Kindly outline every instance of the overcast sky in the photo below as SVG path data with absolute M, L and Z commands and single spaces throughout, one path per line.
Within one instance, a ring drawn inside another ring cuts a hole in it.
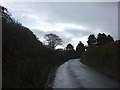
M 48 33 L 52 33 L 56 34 L 62 38 L 64 42 L 63 47 L 64 47 L 69 43 L 73 43 L 71 44 L 75 46 L 80 42 L 78 41 L 82 41 L 86 46 L 87 44 L 87 39 L 90 34 L 95 34 L 96 37 L 98 33 L 106 33 L 107 35 L 110 34 L 115 40 L 118 39 L 118 3 L 116 2 L 58 2 L 60 3 L 56 2 L 22 2 L 24 3 L 19 2 L 15 3 L 10 2 L 8 3 L 3 3 L 3 6 L 5 6 L 13 16 L 16 19 L 35 33 L 40 40 L 40 41 L 44 41 L 44 35 Z

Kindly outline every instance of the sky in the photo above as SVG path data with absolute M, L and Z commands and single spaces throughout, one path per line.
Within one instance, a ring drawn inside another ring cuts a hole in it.
M 2 3 L 2 5 L 6 7 L 15 19 L 19 21 L 23 25 L 29 28 L 39 39 L 39 40 L 43 42 L 44 40 L 44 35 L 49 33 L 53 33 L 59 36 L 63 41 L 63 45 L 58 47 L 58 48 L 62 47 L 66 47 L 67 44 L 70 43 L 75 47 L 81 40 L 86 46 L 87 44 L 88 37 L 90 34 L 94 34 L 96 37 L 98 33 L 106 33 L 106 35 L 110 34 L 116 41 L 118 38 L 118 3 L 116 2 L 8 2 L 6 3 Z

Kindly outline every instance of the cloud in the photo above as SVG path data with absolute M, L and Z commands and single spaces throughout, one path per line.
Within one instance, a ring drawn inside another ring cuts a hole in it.
M 36 29 L 31 30 L 33 31 L 35 35 L 37 35 L 38 38 L 39 36 L 40 41 L 44 42 L 45 38 L 44 40 L 44 35 L 51 33 L 58 35 L 63 41 L 64 43 L 63 42 L 63 47 L 67 47 L 66 46 L 67 43 L 71 43 L 72 42 L 72 38 L 69 38 L 72 36 L 68 33 L 64 33 L 66 32 L 62 31 L 58 33 L 58 31 L 46 31 L 48 32 Z
M 47 33 L 54 33 L 60 36 L 64 41 L 64 46 L 71 42 L 72 43 L 76 45 L 79 41 L 79 40 L 84 42 L 84 44 L 87 44 L 87 36 L 88 38 L 89 34 L 93 34 L 97 35 L 100 31 L 101 33 L 103 32 L 112 36 L 116 39 L 118 39 L 118 3 L 116 2 L 59 2 L 61 3 L 55 2 L 24 2 L 20 3 L 8 3 L 4 4 L 13 15 L 16 18 L 24 25 L 31 29 L 40 39 L 41 40 L 43 40 L 44 35 Z
M 58 1 L 54 0 L 34 0 L 34 2 L 119 2 L 119 0 L 56 0 Z M 33 2 L 33 0 L 3 0 L 5 1 L 0 1 L 3 2 Z
M 87 30 L 77 29 L 66 29 L 68 30 L 64 30 L 69 33 L 70 33 L 74 36 L 79 37 L 77 36 L 82 37 L 87 36 L 91 34 L 91 33 L 95 33 L 91 31 L 90 33 L 89 29 L 87 32 Z

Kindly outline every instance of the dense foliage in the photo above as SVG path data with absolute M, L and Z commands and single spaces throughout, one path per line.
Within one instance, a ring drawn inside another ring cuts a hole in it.
M 92 46 L 96 44 L 97 42 L 97 40 L 95 36 L 93 35 L 95 34 L 91 34 L 90 36 L 89 34 L 88 41 L 87 42 L 89 46 Z
M 72 50 L 74 49 L 73 45 L 69 43 L 66 48 L 67 51 Z
M 32 31 L 31 31 L 27 28 L 23 26 L 19 23 L 10 17 L 9 13 L 8 13 L 4 7 L 1 7 L 2 13 L 2 32 L 3 36 L 2 41 L 2 56 L 3 62 L 2 60 L 3 72 L 3 88 L 43 88 L 47 80 L 48 75 L 50 70 L 56 66 L 64 62 L 65 62 L 65 60 L 61 52 L 62 51 L 58 51 L 47 48 L 43 45 L 42 44 L 33 33 Z
M 85 50 L 85 48 L 84 44 L 80 41 L 76 48 L 76 55 L 79 59 L 82 55 L 82 54 Z
M 92 48 L 88 48 L 86 52 L 83 53 L 81 61 L 86 64 L 95 68 L 101 71 L 113 76 L 118 77 L 118 70 L 119 66 L 118 68 L 119 63 L 118 60 L 119 52 L 120 40 L 118 41 L 117 41 L 109 43 L 102 45 Z
M 67 44 L 66 48 L 67 49 L 62 52 L 64 55 L 64 56 L 66 59 L 67 60 L 76 58 L 76 51 L 74 50 L 74 46 L 70 43 L 68 44 Z
M 97 39 L 94 34 L 90 34 L 88 38 L 88 41 L 87 42 L 89 47 L 97 46 L 101 45 L 112 42 L 114 41 L 113 37 L 109 35 L 107 35 L 104 33 L 101 34 L 100 32 L 97 36 Z

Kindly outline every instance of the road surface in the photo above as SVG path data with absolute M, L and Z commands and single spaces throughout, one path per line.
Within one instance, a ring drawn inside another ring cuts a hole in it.
M 53 84 L 53 88 L 118 88 L 118 80 L 114 79 L 109 76 L 99 72 L 83 64 L 78 60 L 80 59 L 72 59 L 66 62 L 58 68 L 57 73 L 56 71 L 56 76 Z

